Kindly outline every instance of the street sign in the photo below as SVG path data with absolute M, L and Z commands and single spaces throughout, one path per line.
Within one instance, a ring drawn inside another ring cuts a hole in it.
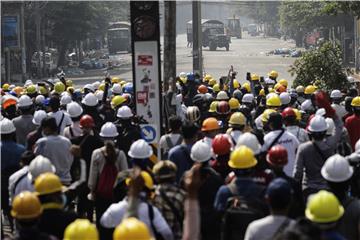
M 144 140 L 149 143 L 155 143 L 158 137 L 157 134 L 158 136 L 157 129 L 156 131 L 157 126 L 156 125 L 148 124 L 142 124 L 140 125 L 141 131 L 141 135 Z
M 20 34 L 19 21 L 19 17 L 15 15 L 14 16 L 6 15 L 2 17 L 2 25 L 1 23 L 2 31 L 2 37 L 3 47 L 16 48 L 20 46 Z

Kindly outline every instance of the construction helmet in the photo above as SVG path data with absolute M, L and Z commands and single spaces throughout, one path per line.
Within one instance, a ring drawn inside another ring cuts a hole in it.
M 328 125 L 328 128 L 326 132 L 327 135 L 333 135 L 335 129 L 335 125 L 333 119 L 331 118 L 327 118 L 325 119 Z
M 259 92 L 259 96 L 265 96 L 265 90 L 263 89 L 262 88 Z
M 141 139 L 140 139 L 136 141 L 132 143 L 132 144 L 129 151 L 128 150 L 128 154 L 131 158 L 138 159 L 145 159 L 150 157 L 153 153 L 153 151 L 151 147 L 145 140 Z
M 41 104 L 39 105 L 43 104 L 43 103 L 45 99 L 46 98 L 42 95 L 37 95 L 35 99 L 35 104 Z
M 23 93 L 24 89 L 22 87 L 18 86 L 16 86 L 12 91 L 16 93 L 17 96 L 19 96 Z
M 45 118 L 47 117 L 47 113 L 43 110 L 37 110 L 39 111 L 35 111 L 32 122 L 33 124 L 38 126 L 41 125 L 41 121 Z
M 213 84 L 213 91 L 214 93 L 218 93 L 220 90 L 220 85 L 219 84 L 215 84 L 214 86 Z
M 10 86 L 8 83 L 6 83 L 2 85 L 2 89 L 5 91 L 8 91 Z
M 274 70 L 272 70 L 272 71 L 268 73 L 268 76 L 272 78 L 277 78 L 278 76 L 278 72 Z
M 233 151 L 230 156 L 230 161 L 229 159 L 228 164 L 231 168 L 238 169 L 246 169 L 254 167 L 257 163 L 257 161 L 252 150 L 248 147 L 243 145 Z
M 344 182 L 348 180 L 352 177 L 354 171 L 352 166 L 351 166 L 346 158 L 338 154 L 335 154 L 328 158 L 322 168 L 321 171 L 322 176 L 328 181 L 333 182 Z
M 198 93 L 200 93 L 204 94 L 208 92 L 208 88 L 204 85 L 200 85 L 197 90 Z
M 276 145 L 272 147 L 271 148 L 266 155 L 266 159 L 269 164 L 273 166 L 283 167 L 284 166 L 288 163 L 288 156 L 287 149 L 281 145 Z
M 330 98 L 335 99 L 337 99 L 342 98 L 342 94 L 340 90 L 336 89 L 334 91 L 333 89 L 330 95 Z
M 278 83 L 287 88 L 288 86 L 288 81 L 286 79 L 282 79 L 278 81 Z
M 360 107 L 360 97 L 358 96 L 354 98 L 353 98 L 351 102 L 351 106 L 356 107 Z
M 69 79 L 67 80 L 66 81 L 66 86 L 68 87 L 72 87 L 73 85 L 73 81 Z
M 240 88 L 240 82 L 239 84 L 238 80 L 234 79 L 233 82 L 233 88 L 236 89 Z
M 1 98 L 2 106 L 2 107 L 4 110 L 13 105 L 16 105 L 18 101 L 19 100 L 15 97 L 11 95 L 6 95 Z
M 87 95 L 83 98 L 82 103 L 83 104 L 87 106 L 93 107 L 97 105 L 98 104 L 98 100 L 96 96 L 95 96 L 93 92 L 92 94 L 91 92 L 87 94 L 85 94 Z
M 239 109 L 240 105 L 239 101 L 235 98 L 230 98 L 228 102 L 231 110 L 234 110 Z
M 198 140 L 192 147 L 190 156 L 193 161 L 198 162 L 205 162 L 209 160 L 212 156 L 212 154 L 210 146 L 208 144 L 201 140 Z
M 272 96 L 266 100 L 266 106 L 269 107 L 280 107 L 281 105 L 281 100 L 279 96 L 278 95 L 274 95 Z
M 46 172 L 55 173 L 56 170 L 54 165 L 51 163 L 49 159 L 41 155 L 38 155 L 33 159 L 29 165 L 29 177 L 34 180 L 40 175 L 43 173 L 48 173 Z
M 294 108 L 293 111 L 295 112 L 296 116 L 296 120 L 299 121 L 300 121 L 302 116 L 301 117 L 301 113 L 298 109 Z
M 210 86 L 213 86 L 217 84 L 217 81 L 213 78 L 211 78 L 208 83 Z
M 60 82 L 55 83 L 54 88 L 55 92 L 59 94 L 60 94 L 65 91 L 65 86 L 62 82 L 58 81 Z
M 115 229 L 114 233 L 113 234 L 113 240 L 120 240 L 131 239 L 136 240 L 134 239 L 141 240 L 152 240 L 152 237 L 150 232 L 146 224 L 137 219 L 133 217 L 129 218 L 127 218 L 122 221 Z
M 101 130 L 99 135 L 104 138 L 114 138 L 118 136 L 119 134 L 116 127 L 114 123 L 110 122 L 106 122 L 106 123 L 102 125 Z
M 328 223 L 335 222 L 343 216 L 344 212 L 344 208 L 334 194 L 329 192 L 325 190 L 320 190 L 319 192 L 309 197 L 305 213 L 306 217 L 313 222 L 318 223 Z
M 284 109 L 281 114 L 284 119 L 290 117 L 295 117 L 296 119 L 296 114 L 293 108 L 289 107 L 288 107 Z
M 111 81 L 114 85 L 114 83 L 119 83 L 121 81 L 119 77 L 113 77 L 111 80 Z
M 261 120 L 263 123 L 267 123 L 269 119 L 271 113 L 275 113 L 276 111 L 273 109 L 266 109 L 262 114 Z
M 253 103 L 254 99 L 254 98 L 253 94 L 249 93 L 247 93 L 242 97 L 241 102 L 244 103 Z
M 314 108 L 310 99 L 305 100 L 303 103 L 302 102 L 300 109 L 301 107 L 301 111 L 305 112 L 314 110 Z
M 100 90 L 104 91 L 105 89 L 105 83 L 101 83 L 98 88 L 98 90 Z
M 217 105 L 216 112 L 217 114 L 222 115 L 227 115 L 230 111 L 230 107 L 228 102 L 226 101 L 220 101 Z
M 141 173 L 140 174 L 144 181 L 144 184 L 147 189 L 152 190 L 154 189 L 154 184 L 153 179 L 149 173 L 145 171 L 141 171 Z M 127 178 L 126 181 L 126 185 L 128 185 L 128 187 L 131 183 L 131 178 Z
M 12 217 L 13 217 L 18 220 L 26 220 L 35 219 L 39 217 L 42 213 L 42 207 L 40 202 L 38 198 L 35 193 L 32 193 L 28 191 L 23 191 L 15 197 L 12 203 L 12 208 L 11 213 Z
M 126 98 L 122 96 L 118 95 L 116 96 L 114 96 L 111 101 L 111 105 L 113 109 L 117 108 L 117 107 L 126 102 Z
M 67 87 L 67 91 L 69 94 L 73 94 L 75 90 L 74 87 Z M 45 93 L 44 92 L 44 94 L 45 94 Z
M 291 97 L 289 93 L 287 92 L 282 92 L 280 95 L 281 104 L 284 105 L 286 105 L 290 103 L 291 101 Z
M 253 134 L 249 132 L 245 132 L 238 138 L 236 148 L 238 148 L 243 145 L 248 147 L 249 148 L 256 154 L 260 151 L 261 147 L 261 146 L 256 136 Z
M 328 125 L 324 117 L 319 115 L 315 115 L 310 121 L 309 124 L 308 128 L 307 128 L 309 132 L 326 132 L 328 128 Z
M 259 81 L 260 77 L 259 79 L 259 75 L 255 74 L 251 74 L 251 80 L 254 81 Z
M 217 104 L 220 102 L 218 101 L 214 101 L 210 104 L 209 111 L 210 112 L 216 112 Z
M 97 229 L 95 225 L 91 223 L 88 219 L 76 219 L 76 220 L 67 226 L 64 233 L 64 240 L 78 240 L 82 239 L 87 240 L 98 240 L 99 238 L 99 234 Z
M 133 114 L 131 110 L 128 106 L 123 106 L 119 108 L 117 112 L 117 117 L 123 119 L 127 119 L 133 117 Z
M 92 84 L 95 90 L 99 90 L 98 89 L 100 85 L 100 82 L 98 81 L 96 81 L 93 83 Z
M 71 118 L 75 118 L 80 116 L 83 112 L 83 107 L 82 109 L 81 105 L 76 102 L 72 102 L 68 104 L 67 105 L 67 112 Z
M 104 95 L 104 91 L 100 90 L 97 90 L 95 93 L 96 98 L 97 96 L 98 101 L 102 101 Z
M 251 92 L 251 88 L 249 83 L 247 82 L 245 82 L 242 86 L 243 90 L 244 88 L 249 94 Z
M 216 130 L 220 129 L 220 126 L 216 118 L 211 117 L 209 118 L 208 118 L 203 121 L 201 131 L 209 131 Z
M 164 160 L 156 163 L 153 167 L 152 171 L 154 175 L 157 179 L 163 179 L 174 178 L 176 175 L 177 170 L 177 166 L 172 162 L 168 160 Z
M 228 100 L 229 98 L 226 92 L 225 91 L 221 91 L 217 93 L 216 100 Z
M 278 83 L 276 84 L 275 84 L 274 88 L 276 92 L 281 93 L 286 92 L 286 87 L 284 86 L 279 83 Z
M 27 94 L 33 94 L 37 92 L 37 89 L 35 85 L 32 84 L 28 86 L 27 85 L 26 90 Z
M 225 155 L 230 153 L 232 146 L 231 140 L 227 134 L 219 134 L 217 135 L 216 135 L 212 142 L 212 150 L 214 154 L 219 155 Z
M 192 122 L 195 122 L 199 120 L 201 115 L 200 116 L 200 111 L 198 107 L 196 106 L 189 106 L 186 111 L 185 115 L 188 120 Z
M 91 115 L 85 114 L 87 115 L 83 115 L 80 119 L 80 123 L 79 121 L 80 128 L 94 128 L 95 126 L 94 120 L 93 119 Z
M 316 87 L 313 85 L 309 85 L 305 88 L 304 93 L 307 94 L 312 94 L 316 91 Z
M 300 85 L 295 88 L 297 89 L 295 89 L 298 94 L 300 93 L 304 93 L 305 90 L 303 86 L 301 85 Z
M 93 93 L 94 91 L 95 93 L 95 89 L 93 85 L 91 84 L 87 84 L 83 87 L 84 91 L 86 89 Z
M 49 172 L 47 172 L 39 175 L 35 180 L 34 186 L 35 190 L 40 196 L 63 191 L 65 189 L 62 184 L 59 177 L 53 173 Z
M 117 94 L 122 94 L 122 88 L 120 84 L 116 83 L 112 86 L 112 93 Z
M 246 123 L 246 117 L 242 114 L 244 113 L 238 112 L 236 112 L 232 114 L 228 122 L 230 127 L 231 127 L 235 125 L 245 125 Z
M 33 106 L 33 102 L 31 98 L 27 95 L 22 95 L 19 99 L 17 103 L 19 108 L 26 108 L 31 106 L 32 104 Z
M 207 82 L 213 77 L 209 74 L 205 74 L 204 78 L 203 76 L 203 81 L 206 82 Z
M 12 121 L 7 118 L 3 118 L 0 122 L 0 126 L 1 134 L 8 134 L 13 133 L 17 130 L 16 129 Z

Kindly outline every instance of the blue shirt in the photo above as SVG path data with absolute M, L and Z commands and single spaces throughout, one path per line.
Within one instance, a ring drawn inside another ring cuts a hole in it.
M 181 144 L 170 149 L 169 154 L 169 160 L 171 161 L 177 166 L 176 181 L 179 182 L 183 174 L 192 167 L 193 163 L 194 163 L 191 158 L 190 155 L 192 144 L 188 145 Z
M 25 147 L 13 141 L 2 141 L 0 142 L 1 152 L 1 171 L 3 171 L 12 168 L 19 168 L 19 164 L 20 162 L 21 156 L 25 151 Z

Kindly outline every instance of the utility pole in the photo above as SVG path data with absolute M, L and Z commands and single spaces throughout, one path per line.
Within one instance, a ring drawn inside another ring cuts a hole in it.
M 193 1 L 192 4 L 192 15 L 193 45 L 193 73 L 198 73 L 201 77 L 202 75 L 202 36 L 201 15 L 201 1 Z
M 22 73 L 22 80 L 24 83 L 27 77 L 26 68 L 26 49 L 25 32 L 25 28 L 24 17 L 25 19 L 24 12 L 24 2 L 22 2 L 21 5 L 20 19 L 21 23 L 20 22 L 21 28 L 21 35 L 20 33 L 21 41 L 21 55 Z
M 173 79 L 172 83 L 172 89 L 173 91 L 176 87 L 175 79 L 176 75 L 176 1 L 164 1 L 164 22 L 165 26 L 164 35 L 164 90 L 165 93 L 169 88 L 169 82 L 171 78 Z
M 41 5 L 40 7 L 41 2 L 36 2 L 36 15 L 35 19 L 36 31 L 36 47 L 38 55 L 37 64 L 37 77 L 40 79 L 42 75 L 41 72 L 41 33 L 41 16 L 40 11 Z M 43 57 L 45 57 L 44 55 Z

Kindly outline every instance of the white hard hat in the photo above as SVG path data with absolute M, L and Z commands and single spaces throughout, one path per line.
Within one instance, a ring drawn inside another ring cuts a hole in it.
M 313 109 L 313 106 L 311 100 L 308 99 L 304 101 L 301 105 L 301 110 L 305 112 Z
M 128 155 L 132 158 L 139 159 L 143 159 L 148 158 L 153 155 L 153 151 L 151 147 L 145 140 L 141 139 L 140 139 L 132 143 L 132 144 L 129 151 L 128 150 Z
M 93 85 L 91 84 L 86 84 L 84 87 L 84 89 L 87 89 L 91 91 L 92 92 L 96 91 L 95 90 Z
M 315 115 L 324 116 L 325 116 L 326 112 L 327 111 L 323 108 L 319 108 L 316 112 Z
M 95 81 L 97 82 L 92 83 L 92 85 L 96 91 L 98 89 L 101 83 L 99 81 Z
M 9 86 L 9 89 L 10 91 L 16 87 L 16 85 L 12 84 Z
M 101 90 L 97 90 L 95 93 L 96 98 L 97 96 L 98 101 L 102 101 L 104 93 L 105 92 Z
M 82 103 L 87 106 L 96 106 L 98 104 L 98 100 L 96 96 L 95 97 L 94 93 L 89 93 L 83 98 Z
M 336 89 L 334 91 L 333 89 L 330 95 L 330 98 L 342 98 L 342 94 L 340 90 Z
M 54 165 L 51 163 L 49 159 L 41 155 L 39 155 L 33 159 L 29 165 L 29 177 L 32 179 L 36 179 L 40 174 L 48 172 L 55 173 L 56 170 Z
M 122 118 L 129 118 L 133 116 L 133 114 L 131 110 L 128 106 L 123 106 L 119 108 L 117 112 L 117 117 Z
M 291 97 L 289 93 L 287 92 L 282 92 L 280 95 L 281 104 L 284 105 L 289 104 L 291 100 Z
M 122 88 L 120 84 L 116 83 L 115 83 L 112 88 L 112 93 L 119 94 L 123 93 L 122 92 Z
M 325 121 L 327 122 L 328 126 L 328 128 L 326 134 L 329 135 L 333 135 L 335 130 L 335 126 L 334 122 L 332 118 L 326 118 Z
M 342 156 L 338 154 L 335 154 L 328 158 L 324 164 L 321 170 L 321 173 L 324 178 L 325 179 L 331 182 L 343 182 L 351 178 L 353 174 L 353 169 L 350 165 L 348 161 Z
M 118 136 L 119 135 L 116 127 L 114 123 L 110 122 L 106 122 L 106 123 L 102 125 L 101 130 L 99 135 L 102 137 L 107 138 L 113 138 Z
M 16 131 L 16 129 L 12 121 L 7 118 L 3 118 L 0 122 L 0 126 L 1 134 L 8 134 L 12 133 Z
M 31 79 L 29 79 L 25 81 L 24 87 L 26 87 L 32 85 L 33 85 L 33 83 Z
M 267 77 L 266 79 L 265 77 L 265 84 L 275 84 L 275 81 L 274 80 Z
M 253 150 L 254 154 L 255 154 L 259 153 L 261 146 L 257 138 L 254 134 L 247 132 L 243 134 L 238 138 L 236 148 L 241 147 L 239 146 L 244 145 L 248 147 Z
M 41 125 L 41 121 L 45 118 L 47 117 L 47 113 L 43 110 L 37 110 L 39 111 L 35 111 L 34 116 L 32 120 L 32 123 L 35 125 L 39 125 L 37 126 Z
M 328 127 L 329 127 L 328 124 L 323 116 L 315 115 L 310 121 L 308 129 L 311 132 L 322 132 L 327 131 Z
M 253 103 L 254 99 L 254 98 L 253 94 L 248 93 L 246 94 L 242 97 L 242 98 L 241 102 L 244 103 Z
M 187 76 L 186 72 L 181 72 L 179 75 L 180 78 L 186 78 Z
M 186 115 L 185 113 L 187 119 L 192 122 L 195 122 L 200 119 L 200 111 L 198 107 L 196 106 L 189 106 L 186 111 Z
M 226 92 L 225 91 L 221 91 L 217 93 L 216 100 L 228 100 L 229 98 Z
M 67 105 L 66 110 L 67 108 L 67 112 L 71 118 L 75 118 L 80 116 L 83 112 L 83 108 L 76 102 L 72 102 L 68 104 Z
M 43 95 L 37 95 L 35 99 L 35 103 L 38 104 L 42 104 L 44 102 L 45 98 Z
M 348 82 L 352 83 L 356 82 L 355 81 L 354 77 L 350 76 L 347 77 Z
M 209 160 L 212 156 L 212 152 L 210 146 L 201 140 L 199 141 L 197 141 L 192 147 L 190 156 L 193 161 L 198 162 L 205 162 Z
M 60 101 L 60 105 L 66 105 L 72 102 L 72 99 L 70 95 L 66 94 L 65 94 L 61 97 Z
M 28 107 L 32 105 L 33 103 L 32 99 L 27 95 L 22 95 L 18 100 L 18 107 Z

